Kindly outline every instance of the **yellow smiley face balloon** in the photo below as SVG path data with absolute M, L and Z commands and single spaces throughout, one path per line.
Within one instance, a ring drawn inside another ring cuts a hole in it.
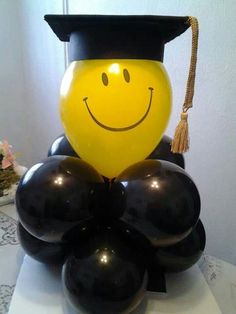
M 109 178 L 116 177 L 119 173 L 132 164 L 144 159 L 149 155 L 159 142 L 167 125 L 171 109 L 171 89 L 167 74 L 162 63 L 157 61 L 143 60 L 118 59 L 110 60 L 102 59 L 100 60 L 93 60 L 75 61 L 71 63 L 64 76 L 61 87 L 60 98 L 60 110 L 65 132 L 71 144 L 80 157 L 92 165 L 101 174 Z

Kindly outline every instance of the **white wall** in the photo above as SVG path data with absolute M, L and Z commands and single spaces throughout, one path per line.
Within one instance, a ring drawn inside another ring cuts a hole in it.
M 235 177 L 236 147 L 236 90 L 235 86 L 236 76 L 236 19 L 236 0 L 202 0 L 198 1 L 190 0 L 121 0 L 117 1 L 103 0 L 69 0 L 69 13 L 74 14 L 142 14 L 177 15 L 192 15 L 198 17 L 200 24 L 200 40 L 198 70 L 196 85 L 196 94 L 194 100 L 194 107 L 190 112 L 191 151 L 186 154 L 187 169 L 197 184 L 201 195 L 202 203 L 201 217 L 205 225 L 207 233 L 207 252 L 211 254 L 236 264 L 236 181 Z M 167 132 L 169 136 L 173 134 L 183 100 L 189 61 L 191 40 L 191 34 L 189 30 L 183 35 L 167 45 L 164 62 L 172 81 L 174 99 L 172 117 Z
M 63 132 L 59 118 L 58 110 L 59 88 L 60 82 L 64 72 L 64 50 L 63 45 L 52 32 L 50 28 L 44 20 L 44 15 L 53 13 L 58 14 L 62 14 L 63 10 L 63 0 L 0 0 L 0 39 L 1 43 L 0 58 L 0 139 L 6 138 L 13 146 L 14 151 L 19 152 L 21 156 L 17 159 L 24 165 L 29 166 L 41 159 L 46 157 L 48 148 L 54 138 Z
M 0 56 L 0 139 L 8 139 L 10 143 L 14 146 L 15 151 L 21 154 L 19 158 L 27 163 L 30 162 L 30 155 L 27 153 L 28 149 L 27 139 L 25 137 L 27 133 L 27 127 L 25 119 L 26 105 L 25 99 L 23 74 L 24 70 L 23 63 L 23 58 L 21 46 L 21 35 L 18 31 L 20 26 L 18 7 L 16 1 L 1 0 L 0 3 Z
M 30 146 L 30 163 L 33 164 L 39 160 L 46 157 L 48 148 L 54 138 L 63 132 L 60 121 L 58 112 L 59 90 L 60 83 L 64 72 L 64 48 L 62 43 L 57 39 L 44 19 L 44 14 L 62 14 L 63 10 L 63 0 L 19 0 L 19 9 L 21 28 L 21 34 L 23 50 L 24 75 L 25 83 L 25 92 L 27 108 L 26 115 L 28 130 L 28 135 Z
M 236 91 L 234 87 L 236 79 L 236 64 L 234 59 L 236 54 L 236 40 L 235 36 L 236 22 L 235 16 L 236 8 L 236 0 L 198 0 L 121 0 L 117 1 L 105 0 L 69 0 L 69 12 L 75 14 L 160 14 L 167 15 L 193 15 L 198 17 L 200 24 L 200 40 L 198 68 L 194 106 L 190 113 L 191 150 L 186 155 L 187 169 L 198 185 L 202 200 L 202 211 L 201 216 L 207 230 L 207 252 L 236 264 L 236 213 L 235 209 L 236 199 L 235 167 L 236 145 L 235 137 L 236 131 Z M 51 140 L 62 131 L 57 108 L 60 81 L 64 71 L 64 47 L 43 20 L 43 15 L 49 13 L 62 13 L 62 0 L 0 0 L 0 38 L 1 42 L 0 57 L 0 138 L 7 137 L 17 150 L 22 152 L 22 161 L 29 166 L 44 157 Z M 174 101 L 172 116 L 167 133 L 172 136 L 184 96 L 190 52 L 190 30 L 180 37 L 167 45 L 164 62 L 172 80 Z

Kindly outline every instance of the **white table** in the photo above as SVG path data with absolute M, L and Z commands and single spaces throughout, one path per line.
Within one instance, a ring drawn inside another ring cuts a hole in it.
M 74 314 L 75 312 L 65 301 L 62 291 L 61 285 L 60 272 L 57 268 L 50 268 L 26 256 L 23 263 L 17 282 L 10 307 L 9 314 L 20 314 L 24 313 L 43 314 Z M 167 283 L 168 295 L 153 294 L 148 294 L 146 299 L 134 313 L 137 314 L 171 314 L 175 313 L 188 314 L 220 314 L 221 312 L 198 266 L 194 266 L 189 270 L 183 273 L 167 275 Z
M 62 295 L 60 281 L 58 276 L 53 276 L 47 267 L 28 258 L 26 258 L 23 264 L 18 281 L 16 286 L 16 280 L 23 261 L 23 252 L 19 244 L 16 233 L 17 219 L 14 203 L 9 205 L 0 207 L 0 314 L 6 314 L 15 286 L 16 288 L 11 307 L 10 314 L 34 314 L 41 313 L 60 314 L 64 313 L 69 314 L 73 314 L 72 310 L 68 308 Z M 185 273 L 167 277 L 167 281 L 169 293 L 168 297 L 154 297 L 150 295 L 135 314 L 153 313 L 153 307 L 158 307 L 159 312 L 154 309 L 154 313 L 194 313 L 191 307 L 190 312 L 188 308 L 190 301 L 191 293 L 195 293 L 195 298 L 200 300 L 201 304 L 207 303 L 206 296 L 210 296 L 210 300 L 212 300 L 211 290 L 223 314 L 236 314 L 236 266 L 233 265 L 211 256 L 205 255 L 200 264 L 202 275 L 196 267 Z M 187 292 L 181 282 L 186 279 L 190 288 Z M 17 309 L 21 309 L 21 302 L 25 302 L 27 309 L 24 313 Z M 43 306 L 41 311 L 34 308 L 31 312 L 28 311 L 31 306 Z M 26 276 L 32 277 L 32 281 L 25 281 Z M 197 289 L 204 292 L 197 297 Z M 181 305 L 176 306 L 176 302 L 183 301 Z M 202 274 L 204 275 L 206 282 L 204 282 Z M 49 308 L 46 305 L 52 303 Z M 211 314 L 220 312 L 209 312 Z M 35 273 L 31 272 L 34 268 Z M 206 312 L 197 312 L 201 314 Z

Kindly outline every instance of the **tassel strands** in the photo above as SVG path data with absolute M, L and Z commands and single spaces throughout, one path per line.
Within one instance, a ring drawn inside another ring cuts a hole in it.
M 190 64 L 187 84 L 184 104 L 183 105 L 181 116 L 181 120 L 176 128 L 173 140 L 171 146 L 171 151 L 174 153 L 182 153 L 186 152 L 189 148 L 188 120 L 188 115 L 187 111 L 193 106 L 192 101 L 193 103 L 194 90 L 196 73 L 197 55 L 198 45 L 199 29 L 198 20 L 194 17 L 189 17 L 188 23 L 191 25 L 192 33 L 192 44 L 191 59 Z
M 171 149 L 171 151 L 175 153 L 179 153 L 186 152 L 189 148 L 189 143 L 188 124 L 188 114 L 184 112 L 182 113 L 181 114 L 181 119 L 177 127 L 176 127 L 174 139 L 172 142 Z

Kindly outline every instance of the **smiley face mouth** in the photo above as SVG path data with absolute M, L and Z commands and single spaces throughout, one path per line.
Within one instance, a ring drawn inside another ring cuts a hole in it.
M 93 114 L 90 109 L 87 102 L 88 98 L 89 97 L 85 97 L 83 100 L 91 117 L 92 117 L 93 121 L 101 127 L 109 131 L 117 132 L 126 131 L 134 128 L 141 124 L 144 121 L 148 114 L 150 110 L 152 104 L 153 92 L 154 89 L 151 87 L 147 88 L 150 90 L 150 95 L 148 107 L 145 113 L 144 114 L 138 121 L 131 125 L 124 127 L 119 128 L 113 127 L 108 126 L 104 124 L 97 120 L 97 119 Z

